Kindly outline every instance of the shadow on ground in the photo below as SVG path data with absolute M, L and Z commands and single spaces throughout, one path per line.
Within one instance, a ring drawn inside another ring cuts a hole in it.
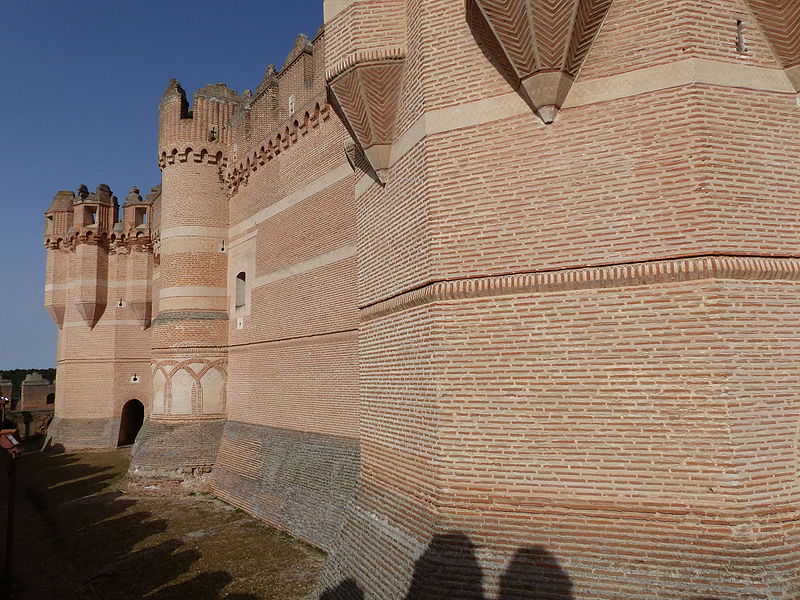
M 3 582 L 0 597 L 22 600 L 81 600 L 213 600 L 225 598 L 229 600 L 303 599 L 312 589 L 325 558 L 321 552 L 259 522 L 232 507 L 206 496 L 140 497 L 123 494 L 117 489 L 128 467 L 130 450 L 77 454 L 38 453 L 29 448 L 18 465 L 17 502 L 12 578 Z M 0 457 L 0 532 L 4 533 L 7 495 L 6 456 Z

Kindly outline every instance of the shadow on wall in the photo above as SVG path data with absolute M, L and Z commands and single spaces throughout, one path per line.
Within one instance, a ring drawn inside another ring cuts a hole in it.
M 488 600 L 483 591 L 483 574 L 476 555 L 475 548 L 468 536 L 458 531 L 434 537 L 426 550 L 415 563 L 411 584 L 404 600 Z M 500 593 L 495 600 L 574 600 L 571 580 L 553 555 L 541 546 L 521 547 L 514 556 L 500 579 Z M 347 580 L 320 595 L 319 600 L 364 600 L 365 594 L 354 580 Z

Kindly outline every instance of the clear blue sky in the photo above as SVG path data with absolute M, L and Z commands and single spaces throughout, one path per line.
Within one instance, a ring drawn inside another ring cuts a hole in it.
M 76 0 L 0 0 L 0 111 L 2 125 L 0 167 L 2 228 L 0 232 L 0 369 L 55 367 L 55 326 L 43 306 L 45 252 L 42 245 L 43 213 L 56 191 L 86 185 L 93 191 L 99 183 L 107 183 L 121 201 L 134 184 L 144 191 L 159 183 L 156 154 L 157 103 L 170 77 L 177 77 L 189 95 L 204 84 L 224 82 L 238 91 L 256 88 L 268 63 L 281 66 L 298 32 L 313 36 L 322 22 L 322 0 L 223 2 Z

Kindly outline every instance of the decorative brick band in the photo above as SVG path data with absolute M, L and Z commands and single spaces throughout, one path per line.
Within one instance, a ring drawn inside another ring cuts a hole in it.
M 618 287 L 629 287 L 694 280 L 712 279 L 779 280 L 800 281 L 800 258 L 782 258 L 731 256 L 704 256 L 669 260 L 507 275 L 435 282 L 378 303 L 361 307 L 361 320 L 366 321 L 399 311 L 434 302 L 525 293 L 543 293 L 572 290 Z
M 207 147 L 201 147 L 198 151 L 188 146 L 184 151 L 174 147 L 168 154 L 166 150 L 161 152 L 158 161 L 159 167 L 163 170 L 169 165 L 188 162 L 201 163 L 212 165 L 220 165 L 220 168 L 224 168 L 227 164 L 227 159 L 224 155 L 218 144 Z

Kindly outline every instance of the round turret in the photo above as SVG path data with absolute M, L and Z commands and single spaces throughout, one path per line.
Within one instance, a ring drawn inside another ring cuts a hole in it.
M 177 80 L 171 79 L 159 103 L 159 166 L 163 169 L 170 165 L 182 162 L 192 162 L 214 164 L 219 164 L 225 155 L 230 139 L 229 122 L 241 100 L 236 91 L 221 83 L 208 85 L 198 90 L 194 95 L 194 104 L 190 111 L 185 92 Z

